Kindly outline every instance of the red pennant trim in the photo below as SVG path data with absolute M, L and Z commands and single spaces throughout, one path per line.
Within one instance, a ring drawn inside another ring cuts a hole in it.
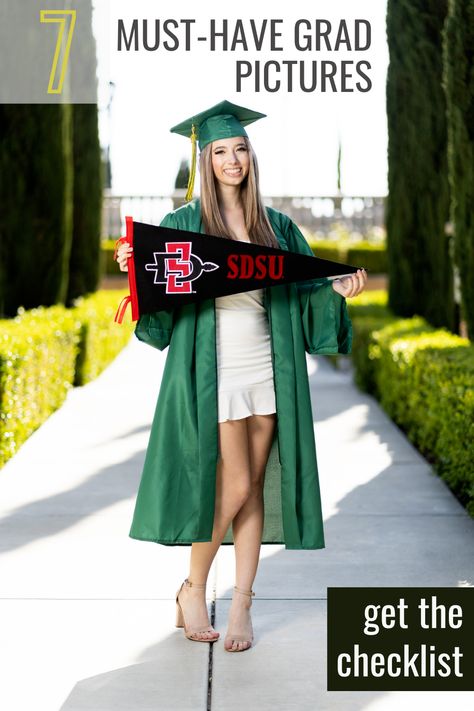
M 134 252 L 132 251 L 131 257 L 128 261 L 128 269 L 130 293 L 131 297 L 132 320 L 135 321 L 139 319 L 139 312 L 137 291 L 136 286 L 136 273 L 134 259 Z M 132 248 L 134 246 L 133 235 L 133 218 L 130 216 L 126 216 L 127 237 L 126 238 Z
M 127 259 L 128 271 L 128 276 L 130 295 L 124 297 L 120 303 L 114 319 L 115 322 L 122 323 L 123 317 L 127 306 L 129 302 L 131 303 L 132 317 L 132 321 L 137 321 L 139 317 L 138 299 L 136 285 L 136 273 L 134 261 L 134 254 L 132 250 L 131 256 Z M 130 216 L 126 216 L 126 236 L 118 238 L 115 244 L 114 260 L 116 260 L 116 256 L 119 245 L 127 241 L 132 248 L 133 246 L 133 218 Z

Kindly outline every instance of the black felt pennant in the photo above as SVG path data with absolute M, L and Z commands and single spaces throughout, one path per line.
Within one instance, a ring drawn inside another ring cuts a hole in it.
M 170 309 L 199 300 L 232 294 L 289 283 L 338 277 L 355 273 L 358 267 L 271 247 L 262 246 L 247 242 L 187 231 L 161 227 L 134 221 L 132 217 L 126 217 L 127 235 L 116 242 L 128 242 L 133 248 L 132 256 L 128 261 L 128 271 L 130 294 L 121 303 L 114 320 L 121 323 L 127 303 L 131 301 L 133 322 L 142 315 L 165 309 Z

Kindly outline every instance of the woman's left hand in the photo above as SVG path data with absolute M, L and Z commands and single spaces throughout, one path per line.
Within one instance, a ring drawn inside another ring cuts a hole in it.
M 357 272 L 341 279 L 332 280 L 332 289 L 344 297 L 355 297 L 363 291 L 367 282 L 367 274 L 365 269 L 358 269 Z

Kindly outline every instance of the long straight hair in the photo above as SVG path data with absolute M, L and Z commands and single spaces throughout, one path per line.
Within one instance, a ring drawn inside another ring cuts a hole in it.
M 249 172 L 240 187 L 240 195 L 243 207 L 245 225 L 251 242 L 264 246 L 280 248 L 279 243 L 270 224 L 259 188 L 259 176 L 257 159 L 249 140 L 244 135 L 243 139 L 249 154 Z M 208 143 L 200 153 L 201 214 L 206 234 L 236 239 L 235 235 L 226 227 L 219 208 L 216 186 L 216 180 L 212 165 L 212 143 Z

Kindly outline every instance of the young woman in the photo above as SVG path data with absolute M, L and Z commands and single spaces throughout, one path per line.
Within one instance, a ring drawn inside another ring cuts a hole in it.
M 323 549 L 324 541 L 312 415 L 305 353 L 350 353 L 352 332 L 344 298 L 358 295 L 366 286 L 366 270 L 361 270 L 340 280 L 318 280 L 278 286 L 203 301 L 175 309 L 141 316 L 134 331 L 139 339 L 159 349 L 169 348 L 129 536 L 168 545 L 191 545 L 190 573 L 176 594 L 177 626 L 184 627 L 185 636 L 194 641 L 214 642 L 220 636 L 209 623 L 205 590 L 210 567 L 221 544 L 235 545 L 236 580 L 224 645 L 227 651 L 243 651 L 251 646 L 253 635 L 250 611 L 261 543 L 284 543 L 287 549 Z M 170 129 L 199 141 L 201 197 L 165 216 L 163 226 L 215 235 L 312 255 L 311 249 L 295 224 L 286 215 L 264 206 L 259 190 L 257 161 L 243 126 L 265 116 L 225 101 Z M 126 242 L 119 247 L 117 261 L 124 272 L 132 249 Z

